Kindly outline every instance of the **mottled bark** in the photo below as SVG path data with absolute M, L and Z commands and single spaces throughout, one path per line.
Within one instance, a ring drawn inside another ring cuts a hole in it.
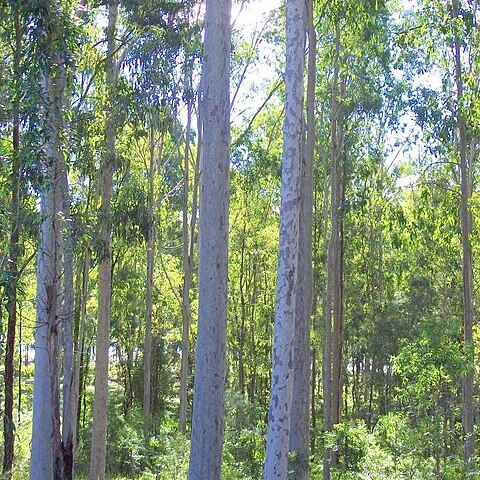
M 199 298 L 198 331 L 195 360 L 195 377 L 190 462 L 188 480 L 216 480 L 220 479 L 224 420 L 225 357 L 226 339 L 229 205 L 229 164 L 230 146 L 229 77 L 231 34 L 230 28 L 231 0 L 207 0 L 206 5 L 204 56 L 202 76 L 202 112 L 204 139 L 200 203 L 199 246 Z
M 60 430 L 60 371 L 59 367 L 60 347 L 59 338 L 62 314 L 62 286 L 63 212 L 63 201 L 62 190 L 59 186 L 62 178 L 62 171 L 66 168 L 60 146 L 61 113 L 63 104 L 61 100 L 63 93 L 61 86 L 52 80 L 54 76 L 58 82 L 61 77 L 59 73 L 53 76 L 53 68 L 59 68 L 60 62 L 56 56 L 56 61 L 45 65 L 41 81 L 43 103 L 41 110 L 45 127 L 45 144 L 42 156 L 42 165 L 45 181 L 41 197 L 41 215 L 40 238 L 37 267 L 37 297 L 36 301 L 37 315 L 35 334 L 35 360 L 30 480 L 45 479 L 60 479 L 63 475 L 63 453 Z
M 105 479 L 108 393 L 109 337 L 111 306 L 112 270 L 112 251 L 111 238 L 112 234 L 111 215 L 111 201 L 113 193 L 113 175 L 116 159 L 116 121 L 114 115 L 114 102 L 117 73 L 115 57 L 116 47 L 116 27 L 118 11 L 118 0 L 108 0 L 107 53 L 105 64 L 107 96 L 106 103 L 105 142 L 105 150 L 101 160 L 100 173 L 100 187 L 101 203 L 99 216 L 101 247 L 99 254 L 98 279 L 98 319 L 96 335 L 95 388 L 93 407 L 92 436 L 89 480 L 101 480 Z
M 309 431 L 310 427 L 309 416 L 310 384 L 311 377 L 310 372 L 310 332 L 313 289 L 312 247 L 313 211 L 313 162 L 315 143 L 315 115 L 314 111 L 315 91 L 316 36 L 313 21 L 313 1 L 309 0 L 307 4 L 308 56 L 307 100 L 306 100 L 307 130 L 306 143 L 303 157 L 300 192 L 302 193 L 300 200 L 298 263 L 295 316 L 294 351 L 293 396 L 295 400 L 292 405 L 290 427 L 289 452 L 289 475 L 292 480 L 304 480 L 308 477 L 309 461 Z
M 304 0 L 287 0 L 286 24 L 286 65 L 285 90 L 286 88 L 283 156 L 280 219 L 280 236 L 277 278 L 275 322 L 269 416 L 264 475 L 265 480 L 287 479 L 290 425 L 293 385 L 293 346 L 295 318 L 297 270 L 299 234 L 301 161 L 304 151 L 303 140 L 304 121 L 303 114 L 304 76 L 306 27 L 306 5 Z

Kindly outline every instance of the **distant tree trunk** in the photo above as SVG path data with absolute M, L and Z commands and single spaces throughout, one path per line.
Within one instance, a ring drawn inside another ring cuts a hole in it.
M 63 475 L 66 480 L 71 480 L 73 476 L 73 464 L 74 436 L 76 420 L 75 408 L 74 371 L 73 327 L 74 319 L 74 259 L 71 216 L 70 211 L 70 197 L 67 165 L 64 160 L 60 165 L 58 173 L 57 187 L 60 191 L 62 202 L 61 208 L 63 224 L 61 233 L 62 237 L 62 247 L 63 261 L 62 276 L 63 280 L 62 287 L 63 302 L 60 314 L 61 326 L 61 336 L 63 347 L 63 398 L 62 429 Z M 60 67 L 57 81 L 62 82 L 62 92 L 66 86 L 65 69 Z M 62 129 L 65 125 L 62 118 L 59 124 Z
M 188 479 L 193 480 L 220 480 L 224 419 L 225 359 L 226 338 L 229 210 L 230 103 L 229 98 L 229 77 L 231 33 L 230 19 L 231 13 L 231 0 L 207 0 L 206 7 L 204 58 L 201 84 L 203 93 L 202 110 L 204 141 L 204 156 L 200 199 L 199 280 L 199 298 L 198 331 L 195 359 L 195 376 L 190 461 Z
M 280 237 L 277 278 L 275 324 L 269 416 L 264 475 L 265 480 L 287 479 L 290 421 L 292 404 L 294 351 L 293 346 L 295 323 L 296 293 L 299 232 L 299 221 L 301 206 L 300 193 L 301 166 L 304 150 L 304 124 L 303 111 L 306 22 L 306 0 L 287 0 L 286 23 L 286 67 L 285 88 L 286 92 L 283 154 L 280 220 Z M 309 280 L 304 284 L 307 288 Z
M 154 196 L 155 190 L 154 186 L 155 166 L 155 140 L 153 122 L 150 127 L 149 146 L 149 157 L 148 192 L 148 221 L 147 244 L 147 264 L 146 295 L 146 310 L 144 350 L 144 379 L 143 404 L 144 422 L 147 427 L 150 421 L 151 403 L 151 377 L 152 355 L 152 321 L 153 299 L 153 283 L 154 265 L 155 243 L 154 202 Z
M 111 215 L 111 201 L 113 193 L 113 172 L 116 160 L 116 120 L 114 116 L 114 103 L 117 74 L 115 57 L 116 51 L 116 27 L 118 11 L 118 0 L 108 0 L 107 54 L 105 64 L 107 97 L 105 131 L 105 152 L 102 159 L 100 169 L 100 192 L 101 196 L 100 219 L 100 235 L 102 247 L 99 253 L 98 296 L 98 320 L 96 336 L 95 385 L 93 408 L 91 455 L 89 480 L 101 480 L 105 479 L 108 393 L 109 335 L 111 307 L 112 272 L 112 251 L 111 238 L 112 234 Z
M 17 4 L 14 10 L 15 43 L 13 59 L 13 72 L 15 85 L 13 95 L 12 173 L 11 171 L 12 186 L 11 211 L 12 215 L 10 231 L 9 258 L 9 286 L 6 290 L 8 319 L 5 359 L 5 400 L 4 423 L 4 445 L 3 472 L 10 478 L 13 464 L 14 452 L 14 434 L 15 426 L 13 420 L 14 396 L 13 388 L 14 378 L 14 358 L 17 315 L 17 297 L 20 219 L 21 191 L 20 183 L 21 175 L 20 140 L 20 64 L 22 52 L 22 32 L 20 14 L 20 6 Z
M 190 100 L 187 106 L 187 122 L 185 152 L 184 185 L 183 214 L 183 257 L 184 275 L 182 305 L 182 349 L 181 364 L 180 387 L 180 401 L 179 432 L 186 434 L 187 418 L 188 390 L 189 362 L 189 341 L 191 317 L 190 308 L 190 288 L 192 279 L 195 233 L 197 212 L 197 205 L 202 136 L 202 128 L 200 116 L 198 123 L 197 154 L 195 165 L 192 205 L 192 210 L 190 221 L 188 219 L 188 197 L 190 178 L 189 172 L 190 150 L 190 142 L 192 107 Z
M 461 110 L 463 99 L 463 88 L 461 54 L 461 47 L 456 25 L 454 27 L 454 42 L 455 76 L 457 91 L 457 120 L 459 139 L 459 149 L 461 192 L 460 211 L 462 255 L 463 289 L 463 316 L 464 338 L 464 350 L 468 368 L 463 379 L 463 427 L 465 438 L 465 459 L 469 468 L 473 468 L 475 451 L 473 394 L 474 368 L 475 361 L 474 356 L 473 327 L 474 306 L 473 299 L 473 280 L 472 257 L 470 242 L 472 230 L 472 214 L 468 207 L 472 195 L 473 183 L 472 179 L 473 173 L 473 156 L 469 160 L 467 152 L 467 124 L 465 116 Z M 458 19 L 459 11 L 459 0 L 452 0 L 452 12 L 454 20 Z
M 332 315 L 334 322 L 334 331 L 338 326 L 338 318 L 335 325 L 335 316 L 338 315 L 339 273 L 340 230 L 339 217 L 339 211 L 341 194 L 340 189 L 340 179 L 338 133 L 338 122 L 339 114 L 338 95 L 340 43 L 340 27 L 337 23 L 335 35 L 335 50 L 334 67 L 332 83 L 331 145 L 331 169 L 330 173 L 331 195 L 331 230 L 328 248 L 327 269 L 327 281 L 325 310 L 324 314 L 325 320 L 325 330 L 323 368 L 324 407 L 324 427 L 327 433 L 333 431 L 334 419 L 334 407 L 339 398 L 333 393 L 338 387 L 338 383 L 334 386 L 335 370 L 335 362 L 332 373 L 332 359 L 337 358 L 335 354 L 334 335 L 332 331 Z M 327 448 L 324 453 L 323 480 L 329 480 L 332 461 L 332 450 Z
M 342 407 L 342 381 L 343 347 L 344 309 L 344 283 L 343 279 L 344 263 L 343 209 L 346 177 L 345 172 L 344 144 L 345 140 L 345 126 L 340 112 L 341 108 L 337 99 L 335 126 L 336 137 L 333 141 L 333 150 L 336 160 L 332 161 L 336 171 L 333 177 L 335 182 L 331 190 L 335 192 L 336 199 L 332 199 L 332 219 L 332 229 L 334 233 L 333 252 L 333 263 L 334 267 L 333 278 L 334 285 L 333 294 L 333 321 L 332 344 L 333 355 L 332 374 L 332 419 L 333 425 L 340 423 Z M 345 91 L 345 82 L 343 78 L 340 83 L 339 100 L 343 99 Z
M 291 412 L 289 448 L 290 456 L 293 460 L 289 467 L 290 477 L 295 480 L 304 480 L 308 478 L 309 460 L 309 410 L 311 369 L 310 352 L 310 331 L 312 307 L 313 285 L 312 252 L 313 204 L 313 162 L 315 143 L 315 82 L 316 38 L 313 20 L 313 0 L 308 0 L 307 5 L 308 60 L 307 99 L 306 103 L 307 123 L 307 131 L 306 144 L 303 158 L 300 190 L 302 194 L 300 200 L 298 264 L 295 316 L 294 350 L 293 395 L 294 400 Z
M 75 359 L 74 380 L 75 390 L 74 397 L 76 401 L 75 414 L 76 422 L 74 436 L 74 447 L 75 447 L 78 433 L 79 417 L 81 397 L 80 386 L 81 388 L 81 372 L 83 367 L 83 363 L 85 336 L 86 320 L 87 312 L 88 284 L 90 265 L 90 259 L 91 255 L 90 248 L 87 247 L 83 264 L 83 271 L 81 281 L 81 295 L 80 302 L 78 306 L 80 315 L 77 339 L 75 344 L 77 345 Z

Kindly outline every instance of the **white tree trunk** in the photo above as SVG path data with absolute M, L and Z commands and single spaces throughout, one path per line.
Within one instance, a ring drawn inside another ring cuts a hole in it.
M 116 129 L 113 108 L 113 101 L 117 76 L 115 59 L 116 45 L 115 35 L 118 10 L 118 0 L 109 0 L 109 17 L 107 31 L 107 55 L 106 60 L 107 106 L 105 132 L 105 139 L 106 151 L 102 159 L 100 170 L 101 214 L 100 237 L 102 241 L 102 250 L 99 254 L 98 295 L 98 321 L 96 335 L 95 388 L 93 407 L 92 436 L 89 480 L 101 480 L 105 479 L 108 393 L 109 339 L 112 282 L 111 275 L 112 257 L 111 234 L 111 201 L 113 193 L 113 171 L 116 158 L 115 154 L 116 140 Z
M 300 206 L 300 188 L 301 166 L 303 151 L 303 114 L 306 8 L 305 0 L 287 0 L 286 50 L 287 48 L 285 85 L 286 91 L 282 177 L 280 221 L 280 238 L 278 262 L 275 323 L 269 417 L 264 474 L 265 480 L 287 479 L 290 423 L 293 383 L 293 343 L 295 319 L 298 242 Z
M 203 94 L 202 113 L 204 124 L 204 150 L 199 219 L 199 296 L 198 333 L 195 360 L 195 379 L 189 475 L 189 480 L 220 480 L 224 416 L 225 361 L 227 302 L 229 199 L 229 161 L 230 149 L 229 78 L 231 30 L 230 22 L 231 10 L 231 0 L 207 0 L 202 85 Z
M 37 314 L 35 334 L 35 358 L 32 439 L 31 451 L 30 480 L 49 480 L 54 478 L 54 471 L 59 472 L 63 471 L 60 432 L 59 375 L 59 335 L 62 303 L 61 287 L 62 265 L 62 218 L 63 200 L 61 190 L 58 186 L 61 175 L 61 170 L 64 160 L 60 150 L 58 112 L 56 108 L 54 89 L 51 72 L 47 70 L 41 80 L 44 103 L 41 108 L 44 123 L 48 125 L 42 157 L 42 167 L 45 177 L 41 200 L 41 212 L 40 241 L 37 268 L 37 293 L 36 306 Z
M 307 133 L 301 181 L 301 190 L 302 194 L 300 207 L 298 264 L 295 319 L 293 395 L 295 399 L 292 405 L 289 449 L 292 459 L 289 469 L 291 478 L 295 480 L 304 480 L 308 477 L 309 459 L 309 430 L 310 366 L 310 330 L 312 307 L 313 281 L 312 254 L 313 200 L 313 162 L 315 142 L 315 117 L 314 113 L 315 89 L 316 38 L 313 20 L 313 0 L 309 0 L 307 5 L 308 21 L 308 73 L 306 109 L 307 117 Z

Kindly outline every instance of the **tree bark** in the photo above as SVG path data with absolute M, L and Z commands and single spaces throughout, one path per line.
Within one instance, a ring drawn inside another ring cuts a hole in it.
M 189 99 L 187 106 L 187 125 L 186 132 L 183 203 L 183 265 L 184 273 L 182 303 L 182 346 L 181 363 L 180 386 L 180 398 L 179 431 L 185 435 L 187 428 L 188 382 L 189 370 L 189 341 L 191 317 L 190 294 L 193 266 L 193 255 L 197 205 L 198 178 L 201 149 L 200 145 L 201 141 L 201 121 L 198 122 L 198 134 L 197 157 L 195 167 L 194 189 L 193 193 L 191 218 L 189 224 L 188 215 L 188 200 L 190 177 L 189 172 L 190 150 L 191 119 L 192 115 L 192 104 Z
M 5 359 L 5 408 L 3 421 L 4 433 L 4 445 L 3 472 L 10 479 L 14 456 L 14 436 L 15 426 L 13 420 L 14 396 L 13 388 L 14 380 L 14 358 L 17 315 L 17 287 L 18 281 L 19 239 L 21 194 L 20 181 L 21 175 L 20 140 L 20 66 L 22 51 L 22 34 L 20 14 L 20 8 L 17 4 L 14 11 L 15 44 L 13 62 L 14 87 L 13 108 L 13 128 L 12 141 L 13 145 L 12 158 L 12 187 L 11 210 L 12 217 L 11 222 L 9 253 L 9 287 L 6 292 L 8 319 Z
M 46 480 L 63 478 L 63 453 L 60 429 L 60 372 L 59 363 L 60 351 L 59 334 L 61 326 L 62 306 L 62 285 L 63 219 L 64 198 L 60 186 L 63 172 L 66 167 L 61 149 L 60 132 L 62 125 L 63 92 L 61 66 L 61 61 L 55 52 L 50 56 L 43 73 L 41 80 L 43 103 L 41 109 L 45 126 L 45 144 L 42 159 L 42 167 L 46 180 L 41 196 L 41 211 L 40 242 L 37 267 L 37 317 L 35 333 L 35 358 L 33 414 L 30 479 L 35 480 L 41 478 Z M 46 15 L 54 15 L 53 10 L 49 10 Z M 53 69 L 57 70 L 54 75 Z
M 229 78 L 231 29 L 230 23 L 231 0 L 207 0 L 206 7 L 204 58 L 202 76 L 202 110 L 204 141 L 203 147 L 204 151 L 200 202 L 199 261 L 199 298 L 198 331 L 195 361 L 195 378 L 190 461 L 188 480 L 219 480 L 221 473 L 221 462 L 224 422 L 225 361 L 226 335 L 228 256 L 230 123 Z
M 152 325 L 153 291 L 154 258 L 155 248 L 155 237 L 156 233 L 154 219 L 154 196 L 155 190 L 154 186 L 155 166 L 155 140 L 153 122 L 150 128 L 149 144 L 149 158 L 148 189 L 148 222 L 147 245 L 147 268 L 146 291 L 146 310 L 144 350 L 144 372 L 143 409 L 145 426 L 147 426 L 150 420 L 151 404 L 151 377 L 152 355 Z
M 309 460 L 309 410 L 311 369 L 310 350 L 310 331 L 312 307 L 313 285 L 312 250 L 313 204 L 313 161 L 315 145 L 315 116 L 314 112 L 315 94 L 315 80 L 316 38 L 313 20 L 313 1 L 309 0 L 307 4 L 308 61 L 307 96 L 306 104 L 307 124 L 307 131 L 306 142 L 302 165 L 301 184 L 300 190 L 302 194 L 300 201 L 298 263 L 295 316 L 294 351 L 293 396 L 296 400 L 292 405 L 290 427 L 289 452 L 292 459 L 289 466 L 290 478 L 297 480 L 304 480 L 308 478 Z
M 461 110 L 463 99 L 463 88 L 461 54 L 461 47 L 456 25 L 454 25 L 454 42 L 455 76 L 457 91 L 457 121 L 459 140 L 460 179 L 461 185 L 460 215 L 461 229 L 462 259 L 463 291 L 463 317 L 464 339 L 464 351 L 468 369 L 463 378 L 463 429 L 465 437 L 465 459 L 469 469 L 473 468 L 475 451 L 473 394 L 474 372 L 475 361 L 474 356 L 473 327 L 474 306 L 473 299 L 473 279 L 472 256 L 470 241 L 472 230 L 472 214 L 468 207 L 472 194 L 473 155 L 469 162 L 467 151 L 467 121 Z M 459 13 L 459 0 L 452 0 L 452 13 L 454 21 L 458 19 Z
M 325 326 L 323 380 L 324 388 L 324 427 L 327 432 L 332 432 L 335 421 L 335 408 L 340 398 L 335 393 L 338 389 L 338 383 L 334 383 L 337 377 L 338 347 L 338 327 L 339 271 L 340 233 L 339 211 L 341 195 L 340 188 L 340 170 L 339 166 L 340 156 L 338 137 L 339 104 L 338 99 L 340 40 L 340 27 L 337 23 L 335 34 L 335 53 L 332 86 L 331 142 L 331 168 L 330 172 L 331 198 L 331 230 L 328 248 L 327 271 L 327 282 L 325 312 Z M 323 480 L 329 480 L 332 461 L 332 450 L 326 447 L 324 455 Z M 333 332 L 332 329 L 332 316 L 333 318 Z
M 113 193 L 113 175 L 116 159 L 116 124 L 114 108 L 114 102 L 117 73 L 115 57 L 116 49 L 116 27 L 118 12 L 118 0 L 108 0 L 107 55 L 105 64 L 106 72 L 106 83 L 107 95 L 105 133 L 105 152 L 101 161 L 100 174 L 100 192 L 101 196 L 100 219 L 100 235 L 102 248 L 99 253 L 98 294 L 98 320 L 96 336 L 95 389 L 93 404 L 93 412 L 91 454 L 89 480 L 101 480 L 105 479 L 108 394 L 109 337 L 111 306 L 112 272 L 112 248 L 111 201 Z
M 277 278 L 275 323 L 269 416 L 264 475 L 265 480 L 287 479 L 290 423 L 292 405 L 294 352 L 293 346 L 295 322 L 296 292 L 298 265 L 299 222 L 301 206 L 300 193 L 301 164 L 304 151 L 304 121 L 303 114 L 306 19 L 306 7 L 305 0 L 287 0 L 285 90 L 286 88 L 283 156 L 280 219 L 280 237 Z

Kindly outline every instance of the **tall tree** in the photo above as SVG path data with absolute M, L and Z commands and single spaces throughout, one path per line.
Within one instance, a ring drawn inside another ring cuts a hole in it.
M 155 248 L 155 239 L 156 233 L 154 221 L 155 171 L 155 133 L 153 119 L 151 117 L 149 132 L 149 158 L 148 181 L 147 214 L 147 251 L 146 308 L 145 329 L 144 352 L 144 373 L 143 408 L 146 425 L 148 425 L 151 408 L 151 383 L 152 327 L 153 293 L 154 258 Z
M 105 479 L 108 392 L 109 338 L 111 307 L 112 275 L 112 246 L 111 203 L 113 192 L 113 175 L 116 159 L 116 125 L 114 104 L 116 92 L 117 70 L 116 55 L 117 51 L 116 30 L 119 4 L 118 0 L 108 0 L 107 50 L 105 61 L 106 83 L 105 128 L 105 148 L 102 156 L 100 168 L 100 187 L 101 203 L 99 216 L 101 247 L 99 252 L 98 309 L 98 319 L 96 335 L 95 386 L 93 409 L 91 454 L 89 480 L 101 480 Z
M 226 337 L 229 214 L 230 105 L 229 92 L 229 77 L 231 30 L 231 0 L 207 0 L 206 5 L 204 52 L 201 87 L 203 96 L 201 105 L 203 124 L 203 159 L 199 219 L 199 297 L 198 330 L 195 358 L 195 378 L 190 460 L 188 480 L 220 479 L 224 420 L 225 359 Z
M 303 115 L 305 48 L 306 32 L 306 4 L 304 0 L 288 0 L 286 12 L 285 120 L 283 132 L 284 140 L 282 166 L 282 177 L 280 219 L 280 239 L 278 260 L 275 323 L 268 431 L 264 475 L 265 480 L 287 479 L 290 423 L 292 403 L 293 381 L 295 317 L 298 264 L 299 222 L 301 206 L 301 198 L 300 185 L 302 170 L 301 166 L 304 153 L 304 120 Z
M 187 418 L 188 388 L 189 366 L 189 338 L 190 334 L 191 312 L 190 291 L 192 279 L 196 224 L 197 220 L 199 176 L 200 161 L 201 157 L 202 133 L 202 122 L 198 117 L 197 126 L 198 133 L 197 144 L 197 153 L 195 163 L 193 186 L 192 205 L 190 219 L 188 217 L 188 201 L 190 178 L 190 144 L 192 108 L 193 100 L 188 98 L 187 111 L 187 120 L 185 150 L 184 183 L 184 195 L 182 208 L 183 266 L 184 273 L 182 303 L 182 349 L 180 383 L 180 398 L 179 431 L 186 434 Z M 189 83 L 191 89 L 191 76 L 190 74 Z
M 310 329 L 312 306 L 313 284 L 312 251 L 313 203 L 313 164 L 315 144 L 315 110 L 316 40 L 313 11 L 313 0 L 307 1 L 308 58 L 308 68 L 306 110 L 307 129 L 306 143 L 302 163 L 299 232 L 298 265 L 295 316 L 293 388 L 293 396 L 296 400 L 292 405 L 290 427 L 289 456 L 292 460 L 289 468 L 291 479 L 304 480 L 308 477 L 309 455 L 309 432 L 310 428 L 309 415 L 310 383 Z
M 14 395 L 13 387 L 14 381 L 14 359 L 17 318 L 17 288 L 19 271 L 20 221 L 21 191 L 21 173 L 22 165 L 20 153 L 20 110 L 21 88 L 20 84 L 21 74 L 20 70 L 22 53 L 22 17 L 19 3 L 15 3 L 13 7 L 14 35 L 13 62 L 13 74 L 14 86 L 12 111 L 13 115 L 11 184 L 12 184 L 10 237 L 9 252 L 9 287 L 7 291 L 7 303 L 8 319 L 5 361 L 5 399 L 4 422 L 4 445 L 3 472 L 9 476 L 12 469 L 14 456 L 14 439 L 15 427 L 13 419 Z
M 66 80 L 64 31 L 61 27 L 64 13 L 59 2 L 40 5 L 36 28 L 36 37 L 40 50 L 47 53 L 40 60 L 40 86 L 42 133 L 41 167 L 44 178 L 41 194 L 41 211 L 40 242 L 37 267 L 37 319 L 35 333 L 35 362 L 32 439 L 30 473 L 30 478 L 61 479 L 64 474 L 64 459 L 61 434 L 60 391 L 60 340 L 66 296 L 65 288 L 73 288 L 73 283 L 67 286 L 64 281 L 65 263 L 69 257 L 64 250 L 65 210 L 68 196 L 65 190 L 68 186 L 67 177 L 67 168 L 61 141 L 64 125 L 64 117 Z
M 465 459 L 470 469 L 473 465 L 475 445 L 474 432 L 474 406 L 473 402 L 474 362 L 473 318 L 474 314 L 473 292 L 474 284 L 473 278 L 472 255 L 470 240 L 472 234 L 473 220 L 469 205 L 472 196 L 473 184 L 473 165 L 474 155 L 469 157 L 468 152 L 467 121 L 463 110 L 464 92 L 462 67 L 461 46 L 458 29 L 459 9 L 459 0 L 452 0 L 452 14 L 454 34 L 454 46 L 455 80 L 457 92 L 457 119 L 460 177 L 461 196 L 460 205 L 461 241 L 462 246 L 463 308 L 464 347 L 467 364 L 467 370 L 463 379 L 463 427 L 465 438 Z M 472 150 L 475 154 L 475 145 Z

